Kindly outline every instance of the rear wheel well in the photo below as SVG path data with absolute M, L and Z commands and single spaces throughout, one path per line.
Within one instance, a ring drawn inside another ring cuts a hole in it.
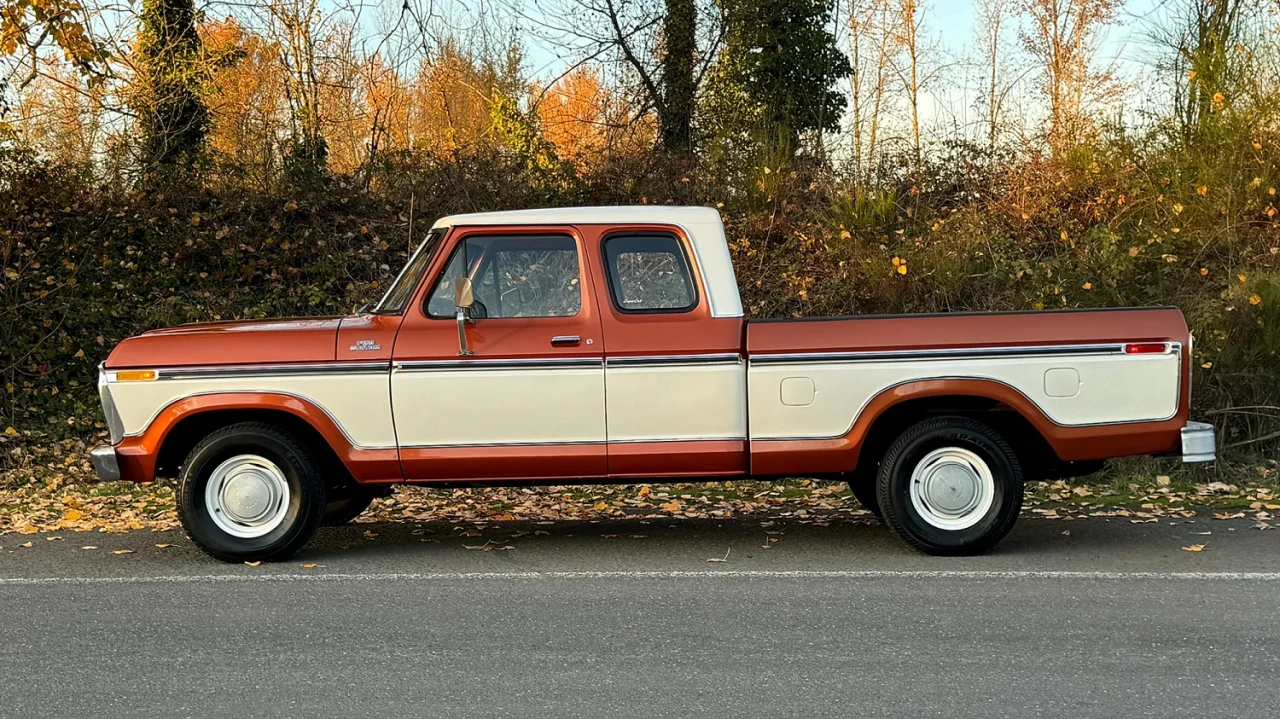
M 852 481 L 873 481 L 880 461 L 893 441 L 910 426 L 929 418 L 946 415 L 967 417 L 983 423 L 1000 433 L 1015 451 L 1027 480 L 1036 480 L 1053 476 L 1071 476 L 1090 473 L 1101 467 L 1100 463 L 1096 466 L 1063 462 L 1033 424 L 1013 407 L 989 398 L 969 395 L 948 395 L 909 400 L 892 406 L 874 420 L 862 443 Z
M 297 439 L 312 453 L 325 477 L 331 478 L 334 486 L 354 482 L 349 471 L 333 449 L 316 428 L 304 419 L 286 411 L 267 409 L 220 409 L 201 412 L 182 418 L 167 434 L 158 453 L 156 476 L 176 477 L 183 462 L 191 451 L 204 437 L 226 426 L 246 422 L 259 422 L 277 427 L 287 432 Z

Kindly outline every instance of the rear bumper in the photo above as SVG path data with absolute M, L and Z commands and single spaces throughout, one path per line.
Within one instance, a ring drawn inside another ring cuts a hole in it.
M 101 445 L 90 451 L 90 462 L 100 481 L 117 481 L 121 479 L 121 474 L 119 462 L 115 447 L 107 445 Z
M 1216 460 L 1216 439 L 1215 428 L 1211 424 L 1200 422 L 1189 421 L 1181 430 L 1182 457 L 1184 462 L 1207 462 Z

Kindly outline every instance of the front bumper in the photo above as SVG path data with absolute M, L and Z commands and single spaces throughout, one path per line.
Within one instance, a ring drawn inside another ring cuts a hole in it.
M 1200 422 L 1190 421 L 1181 429 L 1182 458 L 1185 463 L 1214 461 L 1216 457 L 1216 439 L 1215 428 L 1211 424 Z
M 101 445 L 90 451 L 90 462 L 100 481 L 117 481 L 122 478 L 115 446 Z

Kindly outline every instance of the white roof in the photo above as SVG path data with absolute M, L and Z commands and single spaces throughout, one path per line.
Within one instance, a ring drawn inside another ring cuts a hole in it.
M 707 290 L 712 315 L 716 317 L 741 317 L 743 313 L 736 280 L 719 212 L 709 207 L 647 205 L 643 206 L 617 206 L 550 208 L 451 215 L 437 220 L 433 228 L 484 225 L 530 225 L 547 224 L 570 225 L 593 224 L 663 224 L 678 226 L 688 235 Z

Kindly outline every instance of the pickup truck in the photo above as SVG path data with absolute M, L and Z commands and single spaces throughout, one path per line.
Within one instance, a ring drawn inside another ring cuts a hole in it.
M 720 216 L 711 208 L 648 206 L 548 209 L 455 215 L 438 220 L 376 305 L 350 316 L 198 323 L 143 333 L 119 343 L 100 368 L 99 390 L 111 441 L 90 453 L 101 479 L 148 482 L 159 476 L 177 477 L 179 518 L 195 544 L 225 561 L 282 560 L 302 547 L 321 525 L 347 523 L 397 483 L 448 486 L 644 482 L 802 476 L 847 481 L 854 495 L 913 549 L 947 555 L 980 553 L 1003 539 L 1020 513 L 1025 480 L 1090 474 L 1107 459 L 1128 455 L 1179 455 L 1189 463 L 1215 459 L 1214 428 L 1189 419 L 1192 341 L 1182 313 L 1171 308 L 836 317 L 746 321 Z

